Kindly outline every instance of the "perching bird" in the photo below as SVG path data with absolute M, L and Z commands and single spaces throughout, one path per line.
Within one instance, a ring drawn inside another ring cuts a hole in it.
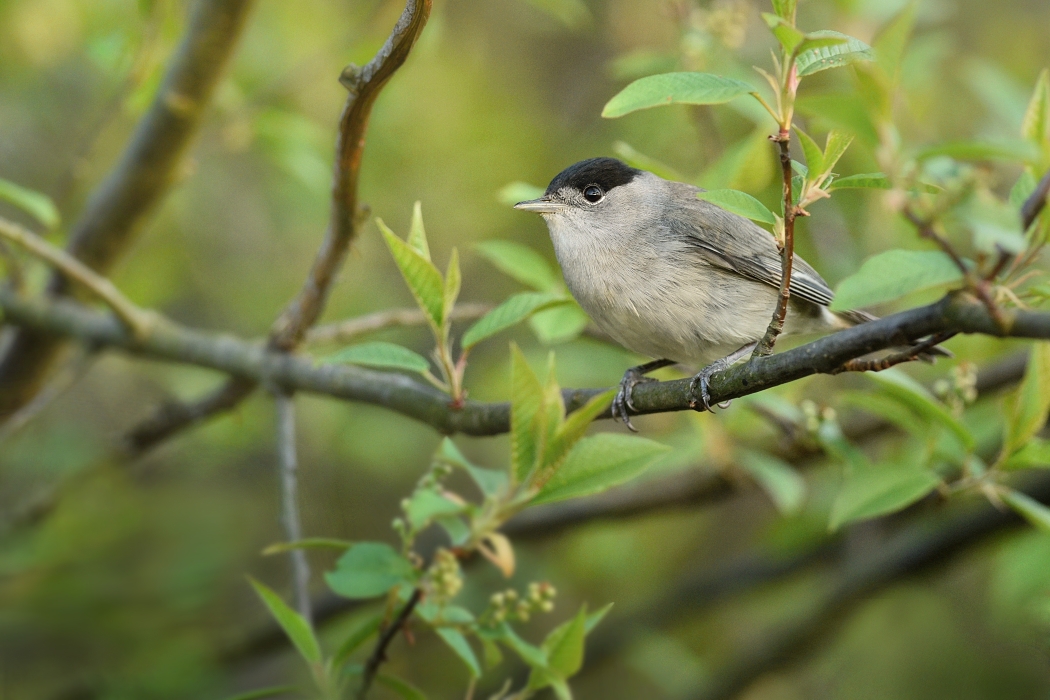
M 676 363 L 705 368 L 694 378 L 694 392 L 703 407 L 709 410 L 708 378 L 750 353 L 766 331 L 777 300 L 781 278 L 781 258 L 774 236 L 749 220 L 696 197 L 701 188 L 664 179 L 611 158 L 595 158 L 576 163 L 555 176 L 541 198 L 516 204 L 515 208 L 539 213 L 546 221 L 564 277 L 573 296 L 601 330 L 629 350 L 657 359 L 626 371 L 612 409 L 633 430 L 628 417 L 633 387 L 650 371 Z M 795 255 L 790 284 L 790 302 L 783 333 L 788 334 L 817 333 L 843 329 L 875 318 L 863 312 L 832 312 L 827 309 L 834 296 L 830 287 L 808 263 Z

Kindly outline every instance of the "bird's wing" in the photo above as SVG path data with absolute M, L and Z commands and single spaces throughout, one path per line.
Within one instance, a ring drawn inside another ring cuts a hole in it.
M 688 203 L 672 221 L 672 226 L 695 245 L 697 251 L 707 263 L 779 289 L 782 269 L 780 253 L 771 234 L 745 218 L 729 212 L 709 202 L 694 198 L 699 188 L 675 183 L 679 187 L 688 188 L 683 199 Z M 793 259 L 790 289 L 792 295 L 826 307 L 833 300 L 833 293 L 823 278 L 807 263 L 797 255 Z

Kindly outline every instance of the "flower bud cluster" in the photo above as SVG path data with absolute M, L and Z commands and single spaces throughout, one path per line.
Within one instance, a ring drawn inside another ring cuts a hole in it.
M 510 589 L 493 594 L 490 600 L 490 605 L 482 615 L 482 621 L 491 624 L 497 624 L 501 622 L 527 622 L 533 613 L 542 612 L 549 612 L 553 610 L 556 590 L 553 586 L 546 582 L 534 582 L 529 584 L 527 591 L 524 596 L 514 589 Z
M 442 548 L 437 550 L 426 577 L 427 599 L 436 603 L 441 604 L 449 602 L 459 593 L 463 586 L 462 572 L 457 557 L 447 549 Z
M 933 388 L 934 393 L 946 403 L 958 416 L 966 406 L 977 400 L 977 364 L 963 361 L 951 369 L 949 378 L 940 379 L 935 382 Z

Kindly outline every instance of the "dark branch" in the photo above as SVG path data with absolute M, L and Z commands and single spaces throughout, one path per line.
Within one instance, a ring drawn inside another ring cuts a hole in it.
M 116 166 L 92 194 L 86 208 L 71 232 L 68 251 L 94 270 L 105 273 L 131 243 L 174 180 L 181 159 L 201 123 L 205 108 L 234 48 L 253 0 L 201 0 L 196 6 L 190 24 L 166 74 L 165 80 Z M 4 420 L 33 398 L 59 355 L 62 339 L 23 328 L 14 335 L 0 359 L 0 421 Z M 53 275 L 48 288 L 51 293 L 64 294 L 68 283 L 58 274 Z
M 1041 179 L 1033 192 L 1024 203 L 1021 210 L 1023 230 L 1027 231 L 1045 207 L 1050 196 L 1050 169 Z
M 406 625 L 408 620 L 422 597 L 422 589 L 416 588 L 409 599 L 402 608 L 393 622 L 383 630 L 373 650 L 364 667 L 361 685 L 356 695 L 357 700 L 364 700 L 381 665 L 386 659 L 386 652 L 389 646 Z
M 340 365 L 316 365 L 310 358 L 290 355 L 226 335 L 217 335 L 189 329 L 161 320 L 148 339 L 136 340 L 116 319 L 68 300 L 25 299 L 7 290 L 0 290 L 0 305 L 10 323 L 61 336 L 73 336 L 87 342 L 119 348 L 146 357 L 206 367 L 254 381 L 268 380 L 288 390 L 312 392 L 382 406 L 430 425 L 444 434 L 495 435 L 509 430 L 509 406 L 504 403 L 466 402 L 461 409 L 451 407 L 448 395 L 408 376 Z M 712 376 L 710 387 L 712 399 L 719 402 L 752 394 L 818 373 L 835 372 L 852 359 L 895 346 L 912 345 L 929 336 L 946 332 L 975 333 L 1004 337 L 1050 338 L 1050 313 L 1020 310 L 1002 310 L 1007 326 L 1000 328 L 983 306 L 954 295 L 937 302 L 844 330 L 779 354 L 755 359 Z M 638 385 L 633 401 L 640 414 L 687 410 L 691 401 L 688 379 Z M 602 390 L 596 389 L 564 390 L 567 407 L 573 411 Z

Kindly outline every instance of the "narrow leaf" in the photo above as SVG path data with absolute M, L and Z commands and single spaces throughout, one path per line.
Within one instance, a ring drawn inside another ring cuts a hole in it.
M 776 14 L 794 25 L 797 2 L 797 0 L 772 0 L 772 5 Z
M 461 631 L 451 627 L 439 627 L 434 630 L 466 665 L 472 677 L 477 679 L 481 674 L 481 669 L 476 656 L 468 641 Z
M 1022 125 L 1021 134 L 1025 139 L 1042 146 L 1050 139 L 1050 67 L 1041 72 L 1031 99 L 1026 110 Z
M 526 479 L 535 465 L 537 454 L 537 442 L 534 428 L 537 416 L 543 404 L 543 388 L 535 374 L 529 366 L 519 348 L 512 344 L 511 351 L 511 381 L 512 385 L 511 406 L 511 441 L 512 475 L 514 483 L 520 483 Z
M 717 104 L 726 102 L 739 96 L 755 92 L 755 88 L 744 82 L 730 78 L 704 73 L 682 72 L 656 75 L 639 79 L 630 84 L 608 102 L 602 112 L 602 117 L 615 118 L 639 110 L 669 104 Z
M 942 285 L 955 284 L 962 280 L 963 274 L 945 253 L 938 251 L 915 251 L 895 249 L 868 258 L 857 272 L 840 282 L 830 309 L 834 311 L 860 308 L 896 299 L 913 292 Z
M 1002 501 L 1040 530 L 1050 531 L 1050 508 L 1027 495 L 1015 490 L 1007 490 L 999 495 Z
M 310 624 L 300 615 L 286 604 L 275 591 L 253 578 L 249 577 L 249 581 L 270 612 L 272 616 L 292 642 L 302 657 L 310 664 L 319 664 L 322 660 L 321 650 Z
M 423 692 L 404 679 L 380 673 L 375 676 L 377 682 L 392 691 L 403 700 L 426 700 L 426 696 Z
M 541 486 L 547 482 L 559 469 L 570 451 L 583 436 L 593 420 L 608 409 L 617 390 L 611 389 L 590 399 L 586 404 L 575 411 L 561 422 L 552 438 L 547 445 L 542 457 L 541 464 L 534 477 L 534 483 Z
M 844 43 L 839 43 L 829 46 L 816 47 L 801 52 L 795 60 L 799 78 L 822 71 L 846 65 L 858 61 L 869 61 L 874 59 L 874 53 L 867 44 L 847 35 L 828 30 L 807 33 L 807 38 L 813 39 L 830 38 L 842 39 Z
M 423 221 L 420 201 L 416 201 L 414 204 L 412 217 L 407 242 L 415 251 L 428 261 L 432 261 Z
M 671 448 L 645 438 L 611 433 L 601 433 L 583 439 L 570 451 L 561 467 L 557 470 L 530 503 L 536 504 L 552 502 L 599 493 L 628 481 L 643 473 L 655 460 Z
M 776 222 L 773 213 L 758 200 L 749 194 L 735 190 L 727 189 L 719 189 L 700 192 L 696 197 L 715 204 L 728 211 L 753 220 L 772 225 Z
M 848 189 L 890 189 L 890 184 L 888 179 L 883 173 L 868 173 L 866 174 L 858 174 L 837 178 L 831 182 L 827 189 L 829 190 Z
M 401 369 L 419 373 L 429 372 L 430 365 L 426 358 L 411 350 L 392 343 L 381 341 L 374 341 L 346 347 L 335 353 L 319 360 L 323 363 L 339 363 L 359 365 L 381 368 Z
M 545 668 L 547 664 L 546 653 L 541 649 L 521 639 L 509 624 L 503 622 L 498 628 L 498 639 L 514 652 L 528 665 L 533 668 Z
M 814 180 L 822 175 L 825 171 L 824 156 L 821 150 L 815 141 L 804 131 L 796 125 L 794 128 L 802 146 L 807 168 L 807 173 L 812 173 Z
M 1027 444 L 1046 424 L 1050 407 L 1050 341 L 1032 342 L 1027 369 L 1020 388 L 1008 414 L 1007 430 L 1005 451 L 1008 455 Z
M 53 229 L 60 223 L 60 217 L 57 208 L 51 198 L 41 193 L 23 187 L 0 177 L 0 200 L 6 201 L 29 214 L 43 225 L 46 229 Z
M 281 542 L 273 544 L 265 548 L 262 552 L 262 556 L 268 556 L 280 553 L 283 553 L 297 549 L 316 548 L 332 548 L 344 550 L 352 546 L 353 542 L 332 538 L 306 538 L 291 542 Z
M 500 271 L 527 286 L 542 292 L 551 292 L 561 289 L 560 277 L 549 262 L 532 248 L 512 241 L 502 240 L 490 240 L 477 243 L 473 248 L 484 257 Z
M 401 273 L 418 304 L 425 314 L 436 333 L 443 327 L 443 283 L 440 272 L 430 261 L 407 243 L 395 235 L 379 218 L 375 220 Z
M 741 464 L 769 496 L 782 514 L 789 515 L 799 512 L 804 502 L 806 493 L 806 482 L 791 465 L 769 454 L 749 450 L 740 452 L 739 457 Z
M 824 173 L 831 172 L 844 154 L 854 139 L 853 135 L 849 133 L 837 130 L 833 130 L 828 133 L 824 153 Z
M 464 349 L 470 348 L 480 342 L 520 323 L 537 311 L 559 305 L 569 303 L 565 295 L 537 292 L 524 292 L 511 297 L 489 312 L 467 330 L 462 339 L 462 345 Z
M 418 574 L 411 563 L 389 545 L 377 542 L 364 542 L 355 544 L 337 561 L 335 570 L 325 574 L 325 579 L 329 586 L 335 593 L 351 599 L 361 599 L 375 597 L 384 594 L 396 585 L 413 585 Z
M 614 605 L 613 603 L 609 603 L 600 609 L 587 615 L 585 626 L 585 633 L 590 634 L 593 630 L 604 618 Z
M 442 311 L 443 317 L 447 323 L 460 292 L 461 284 L 461 274 L 458 257 L 458 251 L 454 247 L 451 252 L 444 283 Z
M 936 474 L 926 469 L 892 467 L 881 465 L 873 468 L 855 471 L 847 477 L 833 505 L 829 526 L 831 530 L 836 530 L 842 525 L 853 521 L 872 518 L 900 510 L 920 499 L 937 487 L 941 480 Z

